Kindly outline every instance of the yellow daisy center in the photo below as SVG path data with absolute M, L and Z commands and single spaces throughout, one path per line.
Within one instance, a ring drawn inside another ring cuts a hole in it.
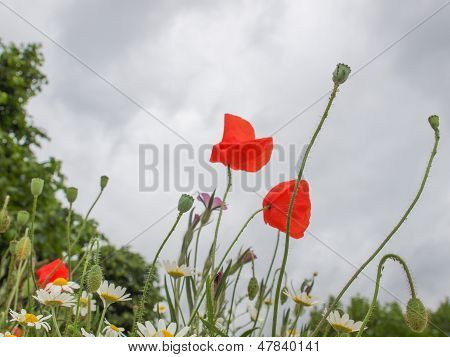
M 337 323 L 333 323 L 335 324 L 332 324 L 332 327 L 337 330 L 341 332 L 349 333 L 353 331 L 353 329 L 346 326 L 342 324 Z
M 174 335 L 170 333 L 170 332 L 165 329 L 164 329 L 160 331 L 163 335 L 163 337 L 174 337 Z
M 177 278 L 185 276 L 185 274 L 181 271 L 180 271 L 178 267 L 177 268 L 173 270 L 170 270 L 169 269 L 168 274 L 175 278 Z
M 107 293 L 101 293 L 100 296 L 105 300 L 108 302 L 113 303 L 111 302 L 116 302 L 120 299 L 117 296 L 111 295 Z
M 4 334 L 3 338 L 4 337 L 17 337 L 17 336 L 13 334 L 9 334 L 8 333 Z
M 111 323 L 110 328 L 116 332 L 120 332 L 119 328 L 116 326 L 112 324 Z
M 33 314 L 28 313 L 26 314 L 25 315 L 25 322 L 28 323 L 35 323 L 39 321 L 37 317 Z
M 312 301 L 309 299 L 303 299 L 303 298 L 299 296 L 295 296 L 292 298 L 295 303 L 300 304 L 306 306 L 310 306 L 312 305 Z
M 84 297 L 80 298 L 80 303 L 81 305 L 86 306 L 88 305 L 88 299 L 86 298 L 82 298 Z
M 58 278 L 53 281 L 54 286 L 55 285 L 60 286 L 64 286 L 68 285 L 68 281 L 66 279 L 62 278 Z
M 166 307 L 162 305 L 159 305 L 159 311 L 160 313 L 164 313 L 166 311 Z

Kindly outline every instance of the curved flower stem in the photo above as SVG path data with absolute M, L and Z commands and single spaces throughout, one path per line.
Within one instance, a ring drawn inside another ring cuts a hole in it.
M 58 337 L 62 337 L 58 324 L 57 319 L 56 320 L 55 308 L 53 307 L 51 307 L 52 319 L 53 323 L 55 327 L 55 329 L 57 333 Z
M 406 263 L 402 258 L 397 255 L 393 254 L 388 254 L 383 256 L 379 263 L 378 268 L 376 280 L 375 289 L 371 305 L 356 336 L 357 337 L 361 337 L 367 324 L 371 317 L 376 305 L 379 290 L 380 280 L 382 275 L 382 271 L 385 263 L 389 258 L 399 263 L 402 267 L 406 275 L 409 286 L 410 291 L 412 298 L 416 297 L 415 289 L 411 275 Z
M 72 273 L 71 254 L 71 250 L 72 246 L 71 241 L 71 227 L 72 207 L 72 202 L 70 202 L 69 207 L 68 214 L 66 218 L 66 234 L 67 246 L 68 262 L 69 280 L 71 280 Z
M 220 224 L 223 211 L 227 197 L 232 185 L 232 178 L 231 169 L 228 165 L 227 170 L 227 174 L 228 180 L 227 185 L 221 204 L 215 229 L 214 237 L 212 245 L 212 268 L 211 270 L 214 274 L 215 268 L 215 262 L 216 248 L 219 229 Z
M 103 326 L 104 321 L 107 309 L 108 309 L 109 305 L 105 304 L 102 313 L 101 317 L 99 321 L 98 330 L 97 328 L 96 336 L 99 337 L 101 330 Z
M 275 337 L 277 332 L 278 304 L 279 305 L 280 296 L 282 281 L 284 274 L 288 257 L 289 245 L 290 235 L 289 237 L 291 219 L 293 207 L 298 190 L 298 187 L 301 180 L 308 156 L 328 114 L 329 111 L 338 91 L 339 83 L 334 83 L 334 85 L 327 105 L 320 121 L 308 145 L 299 170 L 298 175 L 289 205 L 286 228 L 285 243 L 285 249 L 280 272 L 275 296 L 273 320 L 272 325 L 272 336 Z
M 148 296 L 150 286 L 156 273 L 156 263 L 162 250 L 177 226 L 183 214 L 182 212 L 179 212 L 174 224 L 160 246 L 155 256 L 147 274 L 146 280 L 144 285 L 143 292 L 139 304 L 138 310 L 136 316 L 136 322 L 133 327 L 132 335 L 135 335 L 137 323 L 142 323 L 143 314 L 145 306 Z
M 439 131 L 437 128 L 435 131 L 435 141 L 434 146 L 432 151 L 423 177 L 418 191 L 412 202 L 400 220 L 397 224 L 385 239 L 369 258 L 364 262 L 361 266 L 352 276 L 341 291 L 325 313 L 313 332 L 312 337 L 316 336 L 319 330 L 330 313 L 334 309 L 341 298 L 353 282 L 358 276 L 365 268 L 378 254 L 395 234 L 401 226 L 405 221 L 412 210 L 418 201 L 424 189 L 427 180 L 429 175 L 433 160 L 437 152 L 437 149 L 440 137 Z

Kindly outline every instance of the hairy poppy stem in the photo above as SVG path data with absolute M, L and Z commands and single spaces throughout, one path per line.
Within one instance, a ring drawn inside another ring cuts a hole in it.
M 410 205 L 400 220 L 397 224 L 385 239 L 369 258 L 364 262 L 361 266 L 352 276 L 341 291 L 325 313 L 317 326 L 313 332 L 312 336 L 316 336 L 329 314 L 334 309 L 341 298 L 353 282 L 365 268 L 378 254 L 395 234 L 401 226 L 405 221 L 418 201 L 424 189 L 427 180 L 429 175 L 433 160 L 437 152 L 438 143 L 440 138 L 439 129 L 435 127 L 435 142 L 423 177 L 418 191 L 415 197 Z
M 223 211 L 227 197 L 232 185 L 232 178 L 231 169 L 228 165 L 227 170 L 227 174 L 228 180 L 227 185 L 221 204 L 215 229 L 214 237 L 212 245 L 212 268 L 211 270 L 214 274 L 215 270 L 215 262 L 216 248 L 219 229 L 220 224 Z
M 298 190 L 298 187 L 301 180 L 308 156 L 326 118 L 337 93 L 339 85 L 339 82 L 335 82 L 327 105 L 320 121 L 309 143 L 302 161 L 289 205 L 287 220 L 285 240 L 285 249 L 278 281 L 274 304 L 274 310 L 272 326 L 272 337 L 276 336 L 278 312 L 278 308 L 280 297 L 281 287 L 284 274 L 288 257 L 290 234 L 290 226 L 293 207 Z
M 411 274 L 407 265 L 403 259 L 399 256 L 395 254 L 388 254 L 383 256 L 378 266 L 375 289 L 371 305 L 356 336 L 357 337 L 361 337 L 367 324 L 371 317 L 376 305 L 379 290 L 379 286 L 383 268 L 385 263 L 389 258 L 399 263 L 403 269 L 406 275 L 409 286 L 411 296 L 415 299 L 416 295 L 415 290 Z

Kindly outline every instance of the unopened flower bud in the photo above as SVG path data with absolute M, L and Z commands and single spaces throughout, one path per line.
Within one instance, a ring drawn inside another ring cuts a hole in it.
M 343 84 L 348 78 L 350 74 L 351 70 L 349 66 L 345 64 L 339 63 L 336 67 L 335 71 L 333 72 L 333 76 L 332 76 L 334 83 L 339 84 Z
M 99 265 L 95 264 L 90 269 L 87 276 L 87 288 L 88 292 L 92 293 L 97 291 L 99 288 L 103 279 L 103 276 L 102 269 Z
M 421 332 L 426 328 L 428 321 L 428 315 L 425 307 L 419 298 L 411 298 L 408 302 L 406 310 L 406 314 L 405 319 L 407 324 L 411 330 L 417 333 Z
M 19 240 L 16 246 L 16 258 L 19 260 L 24 260 L 28 258 L 30 256 L 31 252 L 31 242 L 28 236 L 28 229 L 27 229 L 24 236 Z
M 33 178 L 31 181 L 31 192 L 34 197 L 41 195 L 44 185 L 44 180 L 43 180 L 39 178 Z
M 4 233 L 8 230 L 10 226 L 11 220 L 6 209 L 0 211 L 0 233 Z
M 287 287 L 283 287 L 281 291 L 281 293 L 280 300 L 282 305 L 287 301 L 288 297 L 288 295 L 289 291 Z
M 439 126 L 439 116 L 435 115 L 431 115 L 428 119 L 429 123 L 431 126 L 435 131 L 438 130 Z
M 103 175 L 102 177 L 101 175 L 100 182 L 100 186 L 103 191 L 107 185 L 109 180 L 108 176 Z
M 191 196 L 186 194 L 182 194 L 179 200 L 178 205 L 178 209 L 180 213 L 185 213 L 189 211 L 192 207 L 194 202 L 194 198 Z
M 29 219 L 30 215 L 27 211 L 22 210 L 17 213 L 17 222 L 20 227 L 22 227 L 26 225 Z
M 78 189 L 74 187 L 68 187 L 66 191 L 66 196 L 69 203 L 72 203 L 76 201 L 78 193 Z
M 18 242 L 16 240 L 12 240 L 9 245 L 9 250 L 11 255 L 15 256 L 16 255 L 17 245 Z
M 256 296 L 258 292 L 259 288 L 258 279 L 257 281 L 256 277 L 252 277 L 250 280 L 247 288 L 248 292 L 248 296 L 250 300 L 253 300 Z

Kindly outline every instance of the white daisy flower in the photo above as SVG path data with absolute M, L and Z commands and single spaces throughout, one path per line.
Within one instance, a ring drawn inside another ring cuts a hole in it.
M 103 332 L 105 337 L 125 337 L 125 334 L 122 332 L 126 330 L 125 329 L 120 327 L 114 326 L 116 325 L 111 324 L 105 319 L 104 321 L 106 325 L 102 332 Z
M 97 337 L 93 334 L 88 332 L 83 328 L 81 328 L 81 332 L 82 336 L 87 337 Z
M 359 331 L 362 325 L 362 321 L 354 322 L 355 321 L 349 319 L 349 314 L 345 313 L 341 316 L 339 312 L 337 311 L 332 311 L 327 318 L 327 320 L 330 324 L 336 331 L 341 332 L 349 333 Z
M 187 326 L 182 329 L 176 333 L 177 328 L 177 324 L 172 322 L 166 327 L 164 320 L 160 319 L 158 323 L 157 330 L 150 321 L 145 321 L 145 325 L 140 323 L 137 324 L 138 330 L 138 335 L 142 337 L 183 337 L 189 332 L 189 327 Z
M 268 306 L 271 306 L 272 304 L 273 303 L 271 298 L 268 298 L 264 300 L 264 304 Z
M 99 295 L 103 302 L 105 306 L 107 306 L 113 303 L 121 301 L 126 301 L 131 300 L 130 294 L 126 294 L 126 289 L 119 286 L 116 287 L 114 283 L 109 284 L 107 280 L 104 280 L 97 291 L 98 296 Z
M 253 304 L 248 304 L 247 308 L 247 312 L 249 313 L 251 320 L 251 321 L 255 322 L 256 319 L 258 314 L 258 310 L 256 308 Z M 263 320 L 261 312 L 258 318 L 258 322 L 262 322 Z
M 90 304 L 90 309 L 91 312 L 96 311 L 96 301 L 92 298 L 92 294 L 90 292 L 89 294 L 85 291 L 83 291 L 81 296 L 80 299 L 80 305 L 79 312 L 82 317 L 86 316 L 87 315 L 89 311 L 88 307 L 89 307 Z M 76 314 L 77 307 L 75 305 L 73 308 L 73 314 Z
M 285 292 L 285 296 L 286 295 L 292 299 L 295 303 L 306 307 L 310 307 L 319 303 L 316 299 L 317 298 L 309 296 L 306 292 L 301 292 L 294 294 L 290 294 L 289 292 Z
M 60 307 L 58 306 L 66 307 L 70 307 L 76 304 L 73 296 L 71 294 L 67 293 L 50 292 L 50 291 L 44 289 L 36 290 L 36 296 L 32 296 L 42 304 L 47 306 L 54 307 Z
M 8 331 L 4 332 L 6 333 L 0 333 L 0 337 L 17 337 L 16 335 L 12 334 Z
M 193 269 L 188 267 L 184 264 L 180 266 L 179 267 L 175 261 L 173 261 L 166 260 L 162 262 L 164 268 L 169 275 L 175 278 L 177 278 L 191 276 L 195 273 Z
M 160 314 L 164 314 L 168 309 L 168 305 L 162 302 L 158 302 L 158 303 L 154 305 L 153 310 L 154 312 L 158 312 Z
M 78 289 L 80 287 L 77 283 L 70 281 L 69 281 L 64 278 L 61 277 L 56 279 L 53 282 L 49 283 L 45 286 L 45 290 L 47 290 L 53 293 L 59 293 L 64 292 L 73 293 L 74 289 Z
M 49 324 L 44 320 L 50 319 L 52 315 L 49 315 L 45 317 L 42 315 L 36 315 L 29 313 L 23 308 L 20 313 L 10 310 L 10 314 L 12 318 L 10 321 L 11 322 L 15 321 L 24 326 L 34 327 L 38 330 L 42 328 L 48 332 L 51 328 Z

